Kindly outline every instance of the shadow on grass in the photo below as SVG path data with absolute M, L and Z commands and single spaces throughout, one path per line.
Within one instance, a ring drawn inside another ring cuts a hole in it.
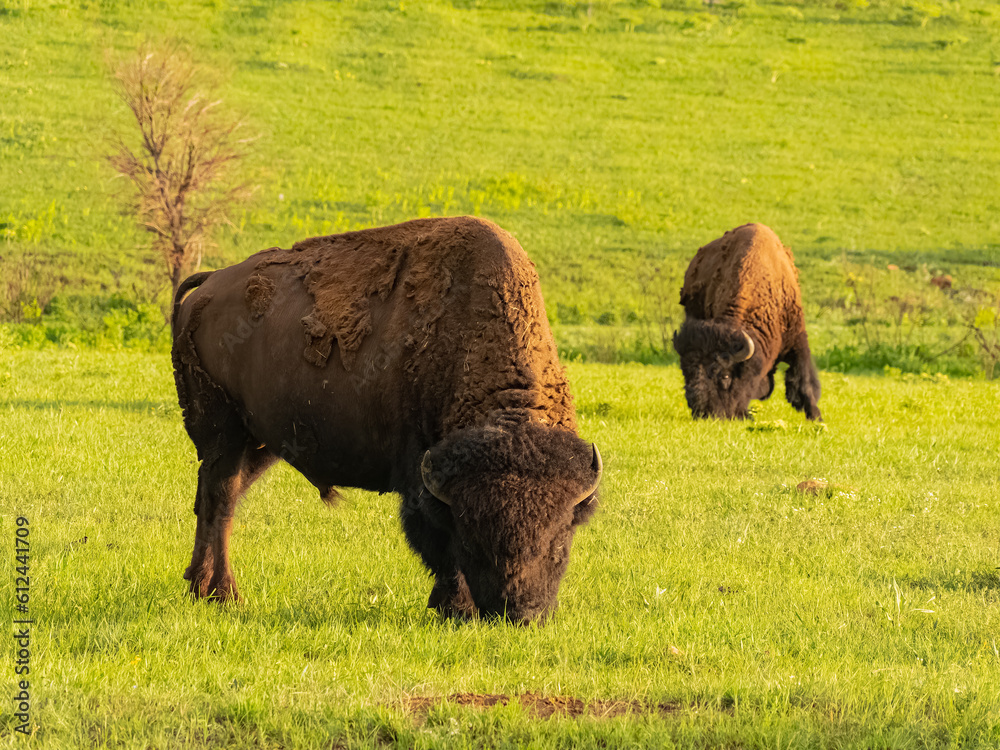
M 896 264 L 905 270 L 914 270 L 923 264 L 933 267 L 952 269 L 965 266 L 1000 268 L 1000 254 L 996 247 L 976 248 L 943 248 L 939 250 L 896 251 L 890 250 L 880 250 L 848 251 L 840 247 L 830 246 L 819 246 L 807 241 L 801 243 L 803 262 L 816 259 L 828 261 L 843 259 L 853 263 L 883 267 L 890 263 Z
M 895 577 L 900 586 L 908 586 L 929 591 L 945 590 L 950 591 L 992 591 L 1000 593 L 1000 567 L 983 566 L 978 569 L 937 575 L 914 577 L 907 576 Z
M 103 408 L 136 413 L 158 412 L 163 413 L 180 412 L 179 406 L 174 401 L 157 401 L 145 399 L 132 401 L 108 401 L 96 399 L 81 400 L 49 399 L 32 400 L 28 399 L 12 399 L 10 400 L 0 400 L 0 407 L 10 407 L 29 410 L 39 411 L 60 410 L 66 408 L 98 409 Z
M 366 631 L 382 627 L 394 627 L 405 628 L 417 625 L 425 626 L 434 624 L 445 627 L 449 627 L 445 619 L 419 605 L 373 605 L 363 601 L 348 601 L 341 604 L 330 604 L 324 601 L 291 600 L 286 604 L 266 613 L 240 605 L 220 605 L 225 609 L 230 608 L 237 618 L 255 622 L 265 620 L 276 626 L 321 629 L 332 624 L 340 626 L 351 632 Z M 217 603 L 208 602 L 219 607 Z

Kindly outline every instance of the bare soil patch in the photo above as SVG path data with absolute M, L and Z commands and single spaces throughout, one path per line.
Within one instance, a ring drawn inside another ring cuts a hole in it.
M 621 716 L 656 714 L 662 716 L 674 715 L 680 708 L 673 704 L 649 704 L 632 700 L 599 700 L 586 701 L 570 696 L 545 696 L 534 693 L 527 693 L 516 696 L 496 694 L 456 693 L 445 697 L 412 697 L 404 700 L 404 705 L 409 713 L 423 719 L 432 708 L 444 702 L 485 710 L 498 705 L 507 705 L 513 702 L 519 703 L 525 711 L 537 718 L 546 719 L 554 716 L 610 718 Z

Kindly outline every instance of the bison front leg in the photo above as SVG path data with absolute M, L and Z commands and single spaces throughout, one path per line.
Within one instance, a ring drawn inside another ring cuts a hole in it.
M 434 582 L 428 601 L 428 608 L 435 609 L 445 617 L 474 617 L 477 611 L 464 577 L 456 564 L 452 550 L 451 533 L 448 528 L 450 510 L 436 499 L 429 497 L 423 500 L 417 492 L 414 496 L 403 496 L 400 515 L 404 532 L 411 547 L 419 556 L 434 577 Z M 431 504 L 431 508 L 425 508 L 423 502 Z
M 785 375 L 786 398 L 793 407 L 804 412 L 808 419 L 821 421 L 821 414 L 817 404 L 821 394 L 821 390 L 818 373 L 812 359 L 806 333 L 802 332 L 793 348 L 784 359 L 789 365 Z
M 477 609 L 474 603 L 463 574 L 457 570 L 453 573 L 445 574 L 441 573 L 435 574 L 435 581 L 428 600 L 428 608 L 435 609 L 442 615 L 446 617 L 471 618 L 477 614 Z

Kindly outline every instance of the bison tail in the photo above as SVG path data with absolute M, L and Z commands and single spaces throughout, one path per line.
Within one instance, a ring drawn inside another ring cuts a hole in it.
M 182 282 L 178 288 L 174 296 L 171 322 L 172 336 L 176 339 L 177 332 L 176 328 L 180 310 L 181 304 L 185 295 L 191 290 L 201 285 L 215 271 L 206 271 L 191 275 Z

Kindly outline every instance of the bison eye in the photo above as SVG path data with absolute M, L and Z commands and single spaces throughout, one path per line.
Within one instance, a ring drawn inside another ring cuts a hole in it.
M 731 376 L 728 374 L 724 374 L 721 378 L 721 384 L 724 389 L 729 389 L 731 382 Z

